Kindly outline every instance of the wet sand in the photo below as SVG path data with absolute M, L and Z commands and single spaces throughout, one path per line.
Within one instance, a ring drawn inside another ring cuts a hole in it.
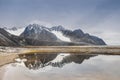
M 3 78 L 6 72 L 6 65 L 1 67 L 0 68 L 0 80 L 3 80 Z
M 7 50 L 4 50 L 0 48 L 0 53 L 12 53 L 16 54 L 14 53 L 21 54 L 25 54 L 36 53 L 40 53 L 38 54 L 43 53 L 50 53 L 48 54 L 53 53 L 72 53 L 76 54 L 74 53 L 81 54 L 103 54 L 110 55 L 108 54 L 113 55 L 120 55 L 120 46 L 28 46 L 24 47 L 7 47 Z
M 0 54 L 0 67 L 7 64 L 14 62 L 15 62 L 15 58 L 19 57 L 18 56 L 17 54 Z

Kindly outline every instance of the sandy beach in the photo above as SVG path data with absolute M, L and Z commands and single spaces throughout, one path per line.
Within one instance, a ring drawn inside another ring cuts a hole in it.
M 7 65 L 0 67 L 0 80 L 3 80 L 3 78 L 5 74 Z

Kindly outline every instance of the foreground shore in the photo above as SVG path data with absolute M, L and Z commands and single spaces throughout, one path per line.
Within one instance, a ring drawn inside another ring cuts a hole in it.
M 40 53 L 38 54 L 43 53 L 49 53 L 47 54 L 54 53 L 70 53 L 85 54 L 104 54 L 108 55 L 106 54 L 115 55 L 120 55 L 120 46 L 33 46 L 19 47 L 5 47 L 1 46 L 0 49 L 0 53 L 5 53 L 20 54 L 25 54 L 36 53 Z
M 98 54 L 96 55 L 100 54 L 98 55 L 120 55 L 120 46 L 34 46 L 18 47 L 8 47 L 0 46 L 0 66 L 13 62 L 15 61 L 13 60 L 19 56 L 19 55 L 24 54 L 31 54 L 35 53 L 37 54 L 41 54 L 48 53 L 46 54 L 51 54 L 55 53 L 53 54 L 66 53 L 75 54 L 79 54 L 83 55 L 81 54 L 91 55 L 96 54 L 94 55 Z

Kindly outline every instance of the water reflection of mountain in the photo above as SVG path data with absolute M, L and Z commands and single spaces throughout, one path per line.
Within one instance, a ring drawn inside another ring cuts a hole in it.
M 28 54 L 30 55 L 26 54 L 28 55 L 20 55 L 19 57 L 22 59 L 26 59 L 28 60 L 24 62 L 25 66 L 29 68 L 30 69 L 37 69 L 42 68 L 49 65 L 53 67 L 62 67 L 66 64 L 68 64 L 72 62 L 79 64 L 81 64 L 85 59 L 89 59 L 89 58 L 94 56 L 92 55 L 73 55 L 73 54 L 65 56 L 66 55 L 62 55 L 60 56 L 61 55 L 59 54 Z M 57 55 L 58 57 L 59 55 L 62 59 L 59 61 L 54 61 L 57 60 Z
M 50 61 L 52 61 L 55 57 L 56 59 L 57 54 L 28 54 L 26 55 L 20 55 L 18 56 L 22 59 L 26 59 L 28 60 L 24 62 L 25 66 L 29 68 L 30 69 L 38 69 L 46 66 L 44 65 Z
M 53 62 L 55 63 L 50 62 L 49 64 L 54 67 L 62 67 L 66 64 L 72 63 L 73 62 L 77 64 L 81 64 L 84 60 L 89 59 L 91 57 L 93 57 L 93 55 L 70 55 L 65 57 L 59 62 Z

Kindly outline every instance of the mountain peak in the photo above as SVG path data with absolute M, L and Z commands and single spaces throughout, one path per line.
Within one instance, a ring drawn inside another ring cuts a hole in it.
M 85 34 L 84 33 L 81 29 L 77 29 L 73 31 L 79 33 L 81 34 Z
M 59 25 L 58 26 L 54 26 L 50 29 L 52 30 L 59 31 L 65 30 L 65 28 L 63 26 Z
M 30 29 L 42 28 L 46 27 L 45 26 L 37 24 L 33 23 L 35 24 L 29 24 L 27 27 Z
M 54 25 L 50 23 L 45 21 L 46 22 L 38 20 L 35 20 L 30 22 L 29 21 L 28 26 L 30 24 L 34 24 L 43 25 L 47 27 L 52 27 Z
M 52 33 L 51 34 L 50 29 L 42 25 L 36 24 L 32 24 L 28 25 L 24 31 L 20 36 L 22 37 L 34 39 L 44 41 L 57 41 L 57 37 Z
M 78 37 L 83 37 L 84 36 L 84 32 L 80 29 L 77 29 L 73 31 L 74 35 L 76 35 Z
M 35 24 L 30 24 L 26 27 L 20 29 L 19 27 L 16 31 L 16 28 L 14 28 L 11 30 L 6 30 L 12 34 L 14 34 L 23 39 L 26 39 L 28 41 L 26 44 L 31 44 L 31 45 L 33 44 L 38 45 L 39 42 L 39 46 L 40 45 L 44 44 L 41 41 L 47 42 L 46 41 L 51 43 L 52 41 L 55 45 L 58 44 L 62 44 L 66 42 L 69 43 L 79 44 L 83 43 L 88 44 L 103 45 L 105 45 L 105 42 L 101 39 L 97 37 L 84 33 L 81 29 L 71 30 L 73 31 L 64 28 L 64 27 L 60 25 L 56 26 L 54 26 L 51 28 L 47 27 L 43 25 L 36 24 L 34 23 Z M 30 40 L 31 38 L 32 42 L 29 42 L 28 40 Z M 1 32 L 5 33 L 6 32 L 0 31 L 1 34 Z M 6 37 L 7 34 L 5 35 L 2 35 Z M 10 39 L 12 40 L 11 36 Z M 33 43 L 34 40 L 35 43 Z M 2 36 L 1 37 L 3 40 Z M 9 36 L 7 36 L 8 38 Z M 11 34 L 8 34 L 9 35 Z
M 49 32 L 49 28 L 46 27 L 42 25 L 36 24 L 31 24 L 27 26 L 25 30 L 25 31 L 29 31 L 33 33 L 39 33 L 43 30 L 48 30 Z

